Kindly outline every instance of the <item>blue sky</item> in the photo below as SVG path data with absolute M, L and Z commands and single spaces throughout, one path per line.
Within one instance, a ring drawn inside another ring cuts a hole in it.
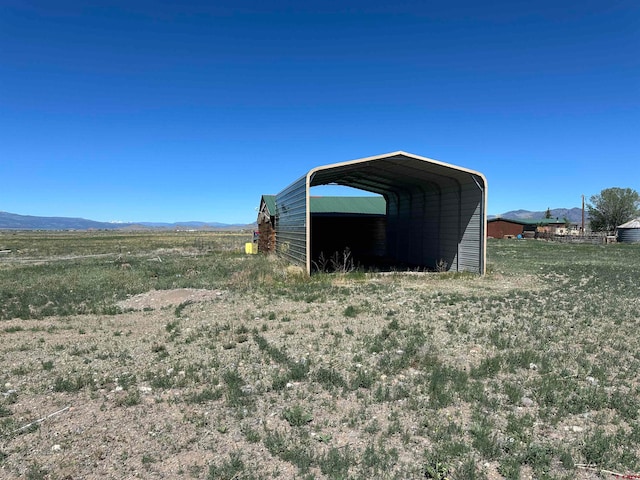
M 402 150 L 482 172 L 488 178 L 490 215 L 517 209 L 572 208 L 607 187 L 628 187 L 640 191 L 640 2 L 633 0 L 439 2 L 423 1 L 139 1 L 1 1 L 0 19 L 0 210 L 29 215 L 81 217 L 105 221 L 207 221 L 246 223 L 254 221 L 261 193 L 277 193 L 312 167 Z

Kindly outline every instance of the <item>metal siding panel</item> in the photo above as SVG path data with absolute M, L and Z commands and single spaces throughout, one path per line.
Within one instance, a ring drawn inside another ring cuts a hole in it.
M 432 190 L 416 197 L 421 199 L 422 205 L 422 217 L 421 221 L 423 226 L 422 230 L 421 249 L 422 265 L 432 268 L 436 266 L 440 256 L 440 228 L 441 194 L 439 190 L 437 191 Z
M 417 244 L 415 263 L 425 267 L 431 268 L 435 267 L 439 255 L 440 247 L 440 192 L 432 189 L 425 191 L 415 192 L 413 196 L 416 215 L 413 216 L 413 220 L 419 228 L 414 232 L 419 236 L 414 240 Z
M 407 250 L 408 262 L 411 265 L 417 265 L 421 266 L 424 264 L 423 251 L 423 244 L 425 209 L 424 200 L 422 196 L 422 192 L 414 191 L 409 199 L 410 205 L 410 214 L 409 218 L 410 224 L 410 228 L 409 249 Z
M 484 240 L 484 221 L 482 205 L 482 193 L 475 183 L 468 183 L 462 186 L 462 192 L 461 213 L 460 217 L 462 236 L 460 242 L 458 271 L 468 271 L 478 273 L 482 273 L 482 247 Z
M 446 262 L 448 270 L 458 271 L 458 266 L 459 256 L 458 245 L 460 238 L 460 227 L 459 223 L 460 211 L 460 195 L 459 188 L 449 187 L 442 192 L 440 223 L 440 256 L 439 260 Z
M 409 263 L 409 252 L 411 245 L 411 225 L 410 218 L 411 212 L 409 195 L 403 192 L 399 197 L 397 216 L 397 222 L 396 226 L 397 230 L 397 234 L 395 250 L 395 257 L 402 262 Z
M 387 243 L 386 244 L 386 250 L 385 255 L 388 257 L 392 257 L 396 255 L 397 244 L 398 240 L 398 203 L 395 195 L 389 194 L 386 199 L 387 203 L 387 213 L 386 236 Z
M 306 176 L 303 176 L 286 188 L 276 196 L 276 252 L 291 261 L 298 264 L 305 265 L 307 258 L 306 246 L 307 240 L 306 221 L 307 221 L 306 188 Z
M 392 223 L 392 228 L 396 228 L 393 234 L 396 239 L 395 255 L 398 260 L 412 266 L 426 267 L 433 268 L 440 257 L 440 196 L 439 192 L 432 188 L 418 188 L 398 196 L 400 202 L 397 209 L 398 215 L 396 221 Z
M 618 233 L 618 241 L 625 243 L 635 243 L 640 242 L 640 228 L 618 228 L 617 235 Z

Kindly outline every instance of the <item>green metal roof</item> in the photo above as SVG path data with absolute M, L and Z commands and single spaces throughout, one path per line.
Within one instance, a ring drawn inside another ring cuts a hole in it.
M 264 201 L 266 205 L 270 215 L 275 215 L 276 211 L 276 195 L 262 195 L 263 201 Z
M 552 225 L 565 224 L 567 220 L 561 219 L 551 218 L 529 219 L 530 218 L 522 219 L 518 219 L 498 217 L 493 217 L 495 218 L 488 219 L 488 222 L 503 221 L 514 223 L 522 225 Z
M 329 196 L 325 197 L 310 197 L 310 213 L 355 214 L 386 215 L 386 204 L 385 199 L 381 196 L 347 197 L 340 197 Z
M 313 197 L 310 197 L 310 213 L 354 214 L 386 215 L 386 202 L 382 196 L 364 196 L 360 197 L 346 196 L 333 196 Z M 276 211 L 276 195 L 262 195 L 262 199 L 266 205 L 270 215 L 275 215 Z

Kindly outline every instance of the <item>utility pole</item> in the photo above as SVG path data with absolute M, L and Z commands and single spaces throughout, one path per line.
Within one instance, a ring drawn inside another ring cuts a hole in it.
M 583 237 L 585 234 L 585 206 L 584 193 L 582 196 L 582 225 L 581 227 Z

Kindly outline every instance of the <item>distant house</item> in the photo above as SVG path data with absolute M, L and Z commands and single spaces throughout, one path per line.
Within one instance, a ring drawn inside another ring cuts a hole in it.
M 487 220 L 487 234 L 488 238 L 495 238 L 499 239 L 516 237 L 524 233 L 524 222 L 517 220 L 498 218 L 493 218 Z
M 514 238 L 520 235 L 524 237 L 533 238 L 538 234 L 557 235 L 564 235 L 577 234 L 577 226 L 573 225 L 568 225 L 566 221 L 557 218 L 545 219 L 510 219 L 498 217 L 487 220 L 487 236 L 490 238 Z

